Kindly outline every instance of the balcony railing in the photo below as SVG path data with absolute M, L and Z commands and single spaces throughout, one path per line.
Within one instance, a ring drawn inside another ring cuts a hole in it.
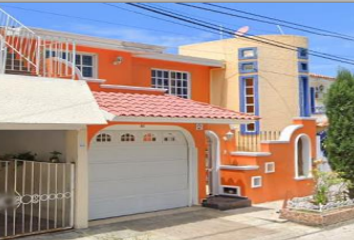
M 280 136 L 281 132 L 282 131 L 260 131 L 259 134 L 255 135 L 246 135 L 238 131 L 236 133 L 236 151 L 256 152 L 260 152 L 261 150 L 261 142 L 263 141 L 267 141 L 278 140 Z

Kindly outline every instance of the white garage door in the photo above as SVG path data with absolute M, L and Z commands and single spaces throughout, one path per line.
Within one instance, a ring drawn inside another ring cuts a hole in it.
M 178 131 L 105 131 L 98 134 L 91 144 L 89 155 L 90 166 L 89 173 L 89 201 L 90 219 L 95 219 L 140 213 L 180 207 L 189 205 L 188 162 L 188 150 L 186 141 L 182 133 Z

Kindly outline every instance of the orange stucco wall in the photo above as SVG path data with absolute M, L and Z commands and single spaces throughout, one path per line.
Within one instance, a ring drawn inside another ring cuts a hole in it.
M 169 61 L 148 59 L 134 56 L 130 53 L 127 52 L 93 48 L 78 46 L 76 51 L 79 53 L 92 53 L 96 55 L 97 65 L 98 67 L 97 78 L 106 80 L 105 84 L 113 84 L 146 87 L 151 87 L 151 69 L 159 69 L 183 71 L 189 72 L 191 77 L 191 97 L 193 100 L 210 103 L 210 67 L 193 64 L 189 64 Z M 114 65 L 113 62 L 118 56 L 124 57 L 122 63 L 118 65 Z M 97 84 L 91 84 L 93 90 L 100 90 Z
M 260 169 L 249 171 L 221 170 L 221 184 L 225 185 L 240 186 L 242 195 L 250 198 L 255 203 L 283 199 L 287 197 L 309 195 L 312 190 L 312 180 L 295 180 L 294 166 L 295 166 L 294 158 L 295 154 L 294 143 L 296 136 L 301 133 L 306 133 L 312 139 L 312 154 L 314 158 L 316 153 L 315 140 L 315 133 L 316 129 L 314 121 L 296 120 L 293 124 L 302 124 L 303 128 L 299 129 L 293 134 L 289 143 L 274 143 L 262 145 L 262 151 L 271 153 L 271 156 L 257 157 L 246 157 L 232 156 L 231 154 L 236 148 L 234 139 L 229 141 L 222 138 L 230 129 L 229 125 L 218 125 L 204 124 L 203 130 L 196 130 L 196 124 L 133 123 L 129 122 L 112 123 L 111 121 L 108 125 L 92 126 L 88 126 L 88 145 L 94 136 L 101 130 L 113 125 L 169 125 L 181 127 L 189 132 L 193 137 L 198 153 L 198 188 L 199 202 L 206 197 L 206 176 L 205 161 L 206 141 L 205 130 L 212 130 L 219 136 L 220 144 L 221 164 L 226 165 L 258 165 Z M 151 87 L 151 69 L 167 69 L 190 72 L 191 77 L 191 97 L 193 100 L 210 103 L 210 67 L 168 61 L 148 59 L 134 56 L 130 53 L 119 51 L 82 47 L 79 46 L 77 50 L 84 53 L 95 53 L 98 66 L 97 78 L 106 80 L 105 84 L 126 85 L 144 87 Z M 251 180 L 252 176 L 262 176 L 262 188 L 251 188 Z M 276 166 L 276 173 L 265 173 L 264 168 L 265 162 L 275 162 Z M 121 90 L 107 89 L 101 88 L 99 83 L 89 83 L 91 89 L 97 91 L 123 91 Z M 123 57 L 123 62 L 119 65 L 113 65 L 113 61 L 119 56 Z M 163 94 L 161 93 L 153 92 L 138 91 L 135 93 Z
M 299 180 L 295 180 L 295 139 L 301 134 L 305 134 L 309 136 L 311 140 L 311 156 L 314 161 L 316 154 L 316 142 L 315 138 L 316 132 L 316 125 L 314 120 L 294 120 L 294 124 L 298 125 L 303 125 L 303 127 L 295 131 L 292 135 L 289 143 L 263 143 L 261 147 L 263 152 L 268 152 L 272 155 L 268 156 L 251 157 L 247 156 L 234 156 L 223 159 L 224 163 L 232 165 L 255 165 L 260 167 L 256 170 L 239 171 L 229 170 L 222 170 L 221 175 L 221 183 L 224 185 L 233 185 L 241 187 L 241 194 L 250 198 L 253 203 L 258 203 L 277 200 L 280 200 L 297 196 L 306 196 L 312 194 L 313 188 L 313 179 Z M 262 176 L 262 187 L 258 188 L 251 188 L 251 180 L 253 176 Z M 265 173 L 265 162 L 275 162 L 275 173 Z

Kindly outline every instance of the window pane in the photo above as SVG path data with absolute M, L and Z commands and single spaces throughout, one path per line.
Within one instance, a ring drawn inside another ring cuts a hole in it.
M 245 80 L 246 82 L 246 86 L 253 86 L 253 79 L 251 78 L 249 78 Z
M 170 77 L 169 76 L 168 77 L 169 73 L 168 71 L 164 71 L 164 77 L 166 78 Z
M 242 67 L 243 70 L 253 70 L 254 68 L 254 64 L 252 63 L 246 63 L 248 64 L 243 64 Z
M 248 113 L 252 113 L 253 115 L 254 111 L 254 106 L 247 106 L 246 111 Z
M 252 88 L 246 88 L 246 94 L 249 95 L 253 95 L 254 91 L 254 89 Z
M 301 48 L 300 51 L 300 56 L 303 57 L 307 57 L 307 49 Z
M 254 57 L 255 55 L 255 51 L 252 49 L 247 49 L 249 50 L 244 50 L 242 51 L 242 55 L 244 58 L 249 57 Z
M 83 55 L 82 58 L 82 64 L 88 66 L 92 66 L 93 64 L 93 57 L 91 56 Z
M 157 71 L 157 75 L 158 77 L 162 77 L 162 72 L 161 71 Z
M 77 65 L 81 64 L 81 55 L 76 55 L 76 56 L 75 60 Z
M 246 97 L 246 103 L 249 104 L 253 104 L 254 102 L 254 97 Z
M 246 125 L 247 131 L 255 131 L 255 124 L 253 123 L 249 124 Z
M 92 67 L 83 67 L 82 69 L 82 73 L 84 77 L 92 77 L 93 75 Z

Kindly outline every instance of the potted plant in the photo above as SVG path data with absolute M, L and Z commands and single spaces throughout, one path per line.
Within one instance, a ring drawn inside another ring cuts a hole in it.
M 52 151 L 54 152 L 50 152 L 51 156 L 49 160 L 51 163 L 59 163 L 60 161 L 60 160 L 59 156 L 63 154 L 62 153 L 58 151 Z

